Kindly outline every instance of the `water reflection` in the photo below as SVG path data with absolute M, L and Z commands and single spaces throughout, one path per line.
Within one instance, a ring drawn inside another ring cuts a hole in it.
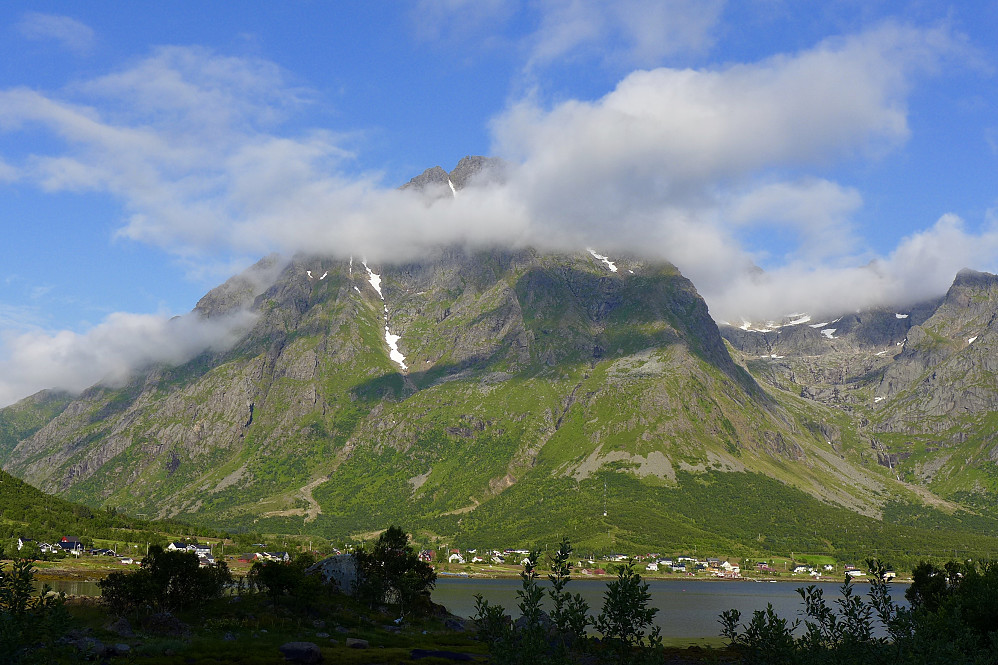
M 676 580 L 648 580 L 652 606 L 659 608 L 655 620 L 665 637 L 717 637 L 720 631 L 718 617 L 721 612 L 732 608 L 741 611 L 743 621 L 747 621 L 755 610 L 764 609 L 769 602 L 782 617 L 793 620 L 803 605 L 796 589 L 808 583 L 759 583 L 746 581 L 716 582 Z M 520 587 L 520 580 L 497 580 L 440 577 L 432 599 L 458 616 L 469 617 L 474 613 L 474 595 L 478 593 L 491 602 L 503 605 L 514 618 L 519 615 L 515 593 Z M 601 609 L 607 581 L 582 579 L 570 582 L 568 590 L 582 595 L 596 613 Z M 835 599 L 840 598 L 840 582 L 818 582 L 817 586 L 822 589 L 826 600 L 833 608 Z M 896 603 L 906 605 L 903 585 L 893 585 L 891 595 Z M 861 584 L 854 586 L 854 594 L 866 596 L 869 586 Z

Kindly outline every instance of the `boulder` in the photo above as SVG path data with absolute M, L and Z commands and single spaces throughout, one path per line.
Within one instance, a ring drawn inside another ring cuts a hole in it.
M 284 656 L 286 661 L 298 663 L 304 663 L 308 664 L 321 662 L 323 658 L 320 649 L 315 643 L 309 642 L 289 642 L 280 646 L 279 650 Z
M 105 626 L 106 630 L 122 637 L 134 637 L 134 632 L 129 622 L 126 618 L 122 617 Z
M 465 622 L 459 618 L 453 617 L 448 617 L 444 622 L 444 627 L 449 630 L 457 632 L 464 632 L 466 629 Z
M 191 628 L 168 612 L 161 612 L 149 616 L 145 621 L 143 626 L 146 631 L 156 635 L 174 637 L 189 637 L 191 633 Z
M 358 572 L 355 558 L 349 554 L 341 554 L 328 557 L 314 564 L 305 571 L 310 574 L 319 574 L 327 584 L 334 584 L 339 591 L 347 595 L 352 595 L 356 583 L 358 579 Z
M 369 642 L 366 640 L 358 638 L 347 638 L 345 642 L 345 646 L 349 648 L 362 649 L 369 648 Z

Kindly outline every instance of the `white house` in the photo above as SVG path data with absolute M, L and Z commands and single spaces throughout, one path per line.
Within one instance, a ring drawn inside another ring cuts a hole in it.
M 464 564 L 465 560 L 463 556 L 459 553 L 451 553 L 448 558 L 448 562 L 451 563 Z
M 651 562 L 646 565 L 646 569 L 647 571 L 656 572 L 660 569 L 657 562 Z

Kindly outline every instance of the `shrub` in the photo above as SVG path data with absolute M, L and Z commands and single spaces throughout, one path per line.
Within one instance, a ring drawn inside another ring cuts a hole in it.
M 133 610 L 145 607 L 156 611 L 185 609 L 202 605 L 209 600 L 220 596 L 233 579 L 226 564 L 221 562 L 201 567 L 198 558 L 193 552 L 167 551 L 157 545 L 150 548 L 149 553 L 142 561 L 140 569 L 132 573 L 114 572 L 99 582 L 102 600 L 111 607 Z
M 986 563 L 980 567 L 949 562 L 943 569 L 924 563 L 915 568 L 912 585 L 905 593 L 912 607 L 903 609 L 892 602 L 884 573 L 887 567 L 877 560 L 868 560 L 871 584 L 868 603 L 853 593 L 849 577 L 844 581 L 837 611 L 828 606 L 819 589 L 813 586 L 798 590 L 804 602 L 805 632 L 795 637 L 794 632 L 801 622 L 790 623 L 776 615 L 771 606 L 764 611 L 756 611 L 744 630 L 739 630 L 740 615 L 734 609 L 721 614 L 722 634 L 744 654 L 746 663 L 833 663 L 845 665 L 874 663 L 940 665 L 959 663 L 995 663 L 998 646 L 998 564 Z M 877 621 L 885 629 L 886 636 L 877 636 Z
M 571 580 L 571 566 L 569 562 L 573 549 L 568 539 L 564 537 L 552 560 L 552 573 L 547 576 L 552 585 L 548 592 L 552 602 L 551 619 L 557 629 L 562 649 L 574 645 L 582 645 L 587 638 L 586 629 L 591 622 L 588 603 L 579 594 L 573 595 L 564 589 Z
M 354 555 L 357 563 L 358 579 L 356 591 L 359 597 L 369 602 L 372 606 L 386 604 L 396 606 L 401 616 L 430 606 L 430 594 L 436 583 L 436 574 L 428 563 L 420 561 L 404 530 L 396 526 L 391 526 L 379 537 L 370 553 L 364 549 L 357 550 Z
M 34 591 L 34 577 L 33 564 L 27 560 L 21 559 L 13 562 L 9 571 L 0 567 L 0 652 L 4 663 L 17 663 L 26 653 L 29 646 L 36 645 L 48 646 L 54 644 L 56 638 L 66 631 L 68 618 L 64 605 L 64 594 L 51 595 L 51 588 L 46 584 L 39 593 Z
M 306 570 L 316 562 L 310 554 L 301 554 L 289 563 L 271 561 L 255 562 L 249 571 L 248 578 L 250 585 L 268 594 L 275 603 L 282 597 L 287 596 L 298 602 L 310 605 L 312 600 L 320 593 L 322 583 L 319 575 L 307 575 Z
M 609 583 L 604 596 L 604 603 L 600 614 L 594 622 L 596 629 L 602 633 L 621 662 L 628 658 L 632 651 L 646 642 L 654 650 L 661 646 L 660 629 L 656 626 L 649 630 L 659 609 L 649 606 L 650 596 L 648 584 L 634 570 L 634 561 L 630 561 L 617 568 L 617 579 Z

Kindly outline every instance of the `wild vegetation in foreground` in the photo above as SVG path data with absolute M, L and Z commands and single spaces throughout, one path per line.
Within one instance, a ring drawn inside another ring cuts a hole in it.
M 436 576 L 428 564 L 419 560 L 406 532 L 394 526 L 382 534 L 372 548 L 338 558 L 359 574 L 347 593 L 315 572 L 314 559 L 306 553 L 287 563 L 259 561 L 246 576 L 233 577 L 224 562 L 200 567 L 194 554 L 152 548 L 137 571 L 114 573 L 101 583 L 102 598 L 96 602 L 71 602 L 45 589 L 35 593 L 32 563 L 21 559 L 0 570 L 0 651 L 6 663 L 72 663 L 88 660 L 153 663 L 268 663 L 287 662 L 387 663 L 483 661 L 509 665 L 724 662 L 754 664 L 995 664 L 998 658 L 998 563 L 949 563 L 942 567 L 926 562 L 916 567 L 906 597 L 911 607 L 898 606 L 889 595 L 888 565 L 869 559 L 869 596 L 865 601 L 846 578 L 840 598 L 830 605 L 816 586 L 798 589 L 803 601 L 802 619 L 778 617 L 771 606 L 755 612 L 745 624 L 735 609 L 720 614 L 719 631 L 728 641 L 726 648 L 677 650 L 663 646 L 647 586 L 630 561 L 618 567 L 598 612 L 570 590 L 572 546 L 565 538 L 551 559 L 546 590 L 539 585 L 539 553 L 531 551 L 522 569 L 516 621 L 505 610 L 478 597 L 474 621 L 463 621 L 429 600 Z M 546 595 L 550 613 L 540 610 Z
M 888 590 L 887 566 L 877 560 L 868 560 L 871 582 L 868 602 L 855 594 L 848 577 L 833 610 L 823 597 L 822 590 L 814 586 L 798 589 L 803 601 L 803 618 L 792 621 L 777 615 L 771 606 L 755 612 L 746 625 L 739 625 L 741 615 L 734 609 L 721 614 L 722 632 L 743 662 L 752 665 L 806 665 L 832 663 L 839 665 L 948 665 L 957 663 L 983 665 L 998 663 L 998 561 L 981 564 L 950 562 L 941 568 L 929 563 L 920 564 L 913 573 L 914 583 L 904 592 L 910 607 L 902 607 L 893 602 Z

